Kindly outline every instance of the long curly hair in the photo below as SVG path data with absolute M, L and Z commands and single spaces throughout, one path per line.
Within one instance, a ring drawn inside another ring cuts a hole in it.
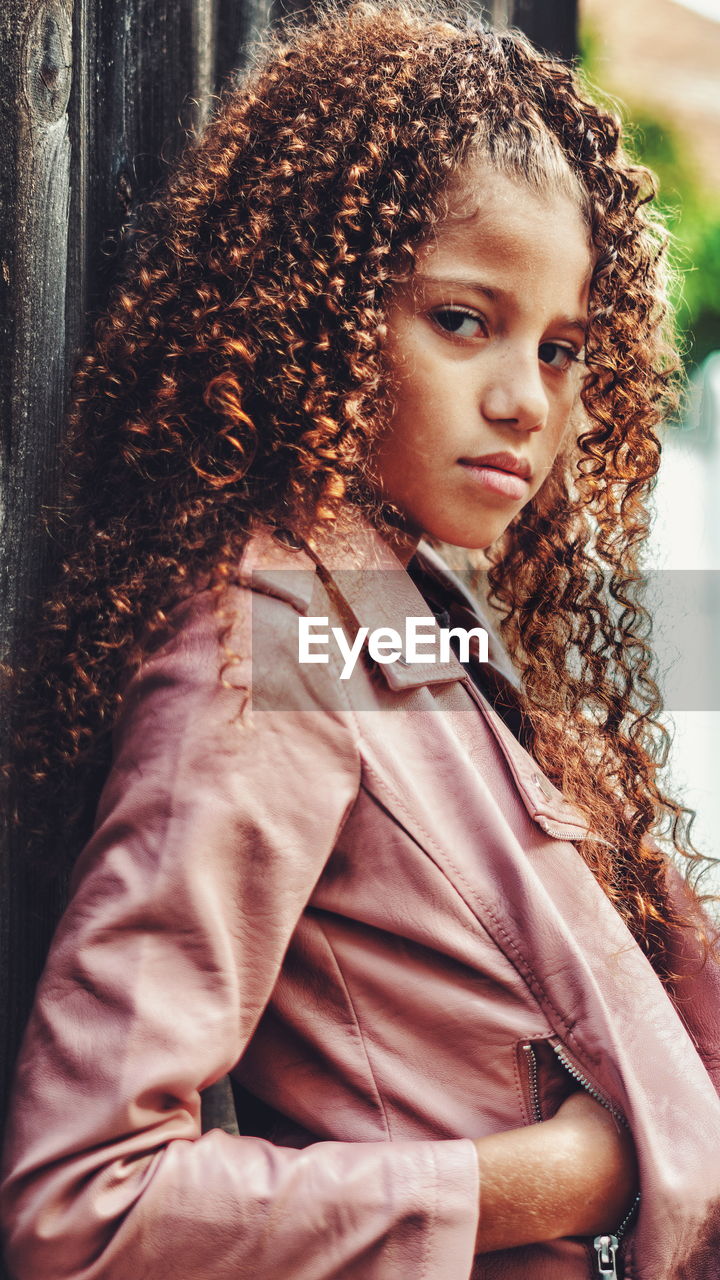
M 474 153 L 534 183 L 564 180 L 582 204 L 594 248 L 582 431 L 491 554 L 490 583 L 509 649 L 523 680 L 522 709 L 532 751 L 550 778 L 587 813 L 599 838 L 581 843 L 594 874 L 662 974 L 673 917 L 665 893 L 666 855 L 650 837 L 665 824 L 678 850 L 693 858 L 685 832 L 685 810 L 664 795 L 657 780 L 667 750 L 640 596 L 637 555 L 648 528 L 645 504 L 661 455 L 656 428 L 673 403 L 676 363 L 665 305 L 662 228 L 648 206 L 654 193 L 650 174 L 627 160 L 616 116 L 593 102 L 569 67 L 541 55 L 517 32 L 496 33 L 466 14 L 450 18 L 429 1 L 359 0 L 271 36 L 241 86 L 226 90 L 204 135 L 192 142 L 166 186 L 141 212 L 126 267 L 74 376 L 69 421 L 66 493 L 54 535 L 63 543 L 62 567 L 14 700 L 16 817 L 30 852 L 51 849 L 58 830 L 71 851 L 85 838 L 127 674 L 175 601 L 204 580 L 222 597 L 254 520 L 293 530 L 336 518 L 346 503 L 366 503 L 383 520 L 370 483 L 373 443 L 387 425 L 390 401 L 383 349 L 384 319 L 395 285 L 411 277 L 418 252 L 446 212 L 449 183 Z

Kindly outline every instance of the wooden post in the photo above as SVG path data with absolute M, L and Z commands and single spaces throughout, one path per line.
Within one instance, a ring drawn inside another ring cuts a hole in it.
M 513 0 L 498 0 L 512 10 L 512 23 L 524 31 L 538 47 L 556 56 L 570 60 L 577 52 L 578 26 L 578 0 Z
M 210 95 L 243 57 L 243 50 L 267 19 L 269 0 L 4 0 L 0 22 L 0 658 L 12 661 L 44 588 L 50 552 L 42 527 L 42 511 L 58 499 L 58 459 L 69 372 L 87 333 L 87 316 L 101 305 L 115 269 L 116 247 L 138 201 L 148 194 L 182 146 L 188 129 L 204 121 Z M 0 1105 L 2 1113 L 19 1040 L 62 899 L 60 888 L 44 894 L 25 872 L 22 854 L 6 825 L 0 833 Z M 0 759 L 8 757 L 5 718 L 0 715 Z
M 73 66 L 72 0 L 6 0 L 0 36 L 2 99 L 0 128 L 0 275 L 2 279 L 0 365 L 1 432 L 0 445 L 0 653 L 12 655 L 42 585 L 49 552 L 38 521 L 44 504 L 55 500 L 57 456 L 68 367 L 68 262 L 70 196 L 73 166 L 69 108 Z M 3 1011 L 0 1032 L 0 1070 L 5 1088 L 28 1005 L 59 903 L 33 894 L 6 837 L 0 863 L 0 999 Z M 0 749 L 5 759 L 9 747 L 0 720 Z

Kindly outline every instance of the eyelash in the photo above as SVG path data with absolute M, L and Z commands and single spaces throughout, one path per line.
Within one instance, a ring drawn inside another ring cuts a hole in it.
M 440 307 L 432 313 L 433 321 L 446 333 L 454 337 L 471 340 L 471 335 L 460 335 L 457 330 L 443 323 L 441 317 L 446 317 L 460 318 L 461 322 L 468 319 L 480 325 L 483 332 L 487 331 L 484 318 L 480 315 L 463 307 Z M 562 352 L 565 360 L 561 365 L 554 365 L 550 359 L 542 361 L 550 368 L 557 369 L 562 372 L 566 372 L 581 359 L 581 353 L 570 346 L 562 343 L 549 341 L 539 344 L 539 353 L 544 348 L 554 348 L 556 352 Z
M 443 324 L 441 317 L 445 317 L 460 318 L 461 321 L 468 319 L 480 325 L 485 332 L 486 328 L 485 322 L 482 316 L 472 311 L 456 306 L 446 306 L 436 309 L 432 314 L 433 318 L 443 331 L 454 336 L 470 337 L 470 335 L 458 335 L 457 330 L 448 325 Z

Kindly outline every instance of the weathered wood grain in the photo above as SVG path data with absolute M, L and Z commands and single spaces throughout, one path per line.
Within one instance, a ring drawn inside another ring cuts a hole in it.
M 245 0 L 241 3 L 236 0 L 216 0 L 216 35 L 215 72 L 216 84 L 221 87 L 232 81 L 246 67 L 254 41 L 263 35 L 271 22 L 281 15 L 281 10 L 273 4 L 273 0 Z M 305 0 L 297 0 L 301 5 Z
M 0 120 L 0 165 L 2 189 L 0 204 L 0 252 L 2 281 L 2 347 L 0 351 L 0 398 L 2 405 L 0 451 L 0 653 L 12 656 L 40 595 L 50 552 L 40 524 L 44 505 L 56 500 L 57 456 L 62 427 L 62 408 L 67 378 L 67 268 L 72 160 L 68 107 L 72 83 L 72 0 L 25 3 L 7 0 L 0 30 L 0 66 L 2 70 L 2 114 Z M 4 1094 L 25 1017 L 59 905 L 59 893 L 36 891 L 6 830 L 0 865 L 0 1080 Z M 4 717 L 0 725 L 0 751 L 4 760 L 8 749 Z
M 512 7 L 512 22 L 521 29 L 542 49 L 556 56 L 567 59 L 573 58 L 577 51 L 578 23 L 578 0 L 513 0 L 508 0 Z
M 69 372 L 87 332 L 88 314 L 101 305 L 115 267 L 116 248 L 136 206 L 162 176 L 194 125 L 201 123 L 216 79 L 216 5 L 194 0 L 5 0 L 0 28 L 0 648 L 12 661 L 42 593 L 50 551 L 41 523 L 42 509 L 58 500 L 58 457 Z M 46 892 L 25 869 L 21 853 L 6 827 L 0 857 L 0 1085 L 5 1099 L 17 1045 L 63 895 L 59 888 Z M 0 722 L 0 755 L 6 759 L 8 746 Z
M 17 41 L 9 59 L 14 73 L 16 113 L 14 130 L 3 138 L 3 147 L 13 151 L 14 184 L 3 211 L 4 276 L 7 282 L 5 329 L 10 340 L 2 354 L 2 386 L 6 402 L 0 459 L 2 492 L 2 528 L 0 569 L 5 607 L 1 624 L 3 641 L 6 645 L 32 597 L 40 548 L 34 522 L 52 486 L 51 477 L 61 425 L 61 406 L 65 381 L 65 311 L 71 154 L 67 111 L 71 80 L 71 8 L 69 0 L 50 0 L 19 16 L 12 29 Z

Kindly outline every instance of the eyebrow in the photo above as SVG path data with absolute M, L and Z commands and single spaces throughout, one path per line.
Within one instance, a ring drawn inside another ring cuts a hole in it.
M 420 273 L 416 273 L 415 279 L 421 283 L 425 283 L 460 289 L 469 289 L 487 298 L 493 302 L 501 301 L 508 296 L 504 290 L 489 286 L 481 282 L 459 277 L 450 277 L 427 275 Z M 587 332 L 587 322 L 582 318 L 575 316 L 559 316 L 555 322 L 566 328 L 571 328 L 579 332 L 584 338 Z

